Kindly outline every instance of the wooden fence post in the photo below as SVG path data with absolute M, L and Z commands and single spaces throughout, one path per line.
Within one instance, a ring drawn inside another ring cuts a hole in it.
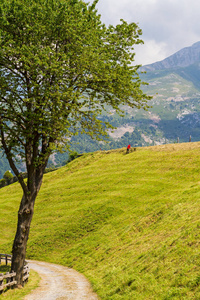
M 6 284 L 8 284 L 7 288 L 9 289 L 11 287 L 9 285 L 10 281 L 10 277 L 8 276 L 6 279 Z M 9 272 L 5 272 L 7 273 L 4 275 L 9 275 Z
M 0 273 L 0 294 L 6 289 L 15 288 L 17 284 L 16 278 L 16 274 L 13 270 L 10 272 L 5 273 L 7 274 Z M 23 279 L 23 285 L 28 281 L 29 275 L 29 266 L 27 262 L 25 261 L 24 269 L 23 270 L 24 274 Z M 0 254 L 0 264 L 2 259 L 5 263 L 7 265 L 11 263 L 11 260 L 12 256 L 7 254 Z
M 5 274 L 1 273 L 0 274 L 0 294 L 3 293 L 3 275 Z
M 11 278 L 11 282 L 15 281 L 16 275 L 17 274 L 14 275 L 15 272 L 13 270 L 11 271 L 12 277 Z M 12 284 L 11 288 L 14 289 L 16 285 L 17 284 Z
M 24 277 L 23 278 L 24 284 L 28 282 L 29 274 L 29 267 L 27 264 L 24 268 Z

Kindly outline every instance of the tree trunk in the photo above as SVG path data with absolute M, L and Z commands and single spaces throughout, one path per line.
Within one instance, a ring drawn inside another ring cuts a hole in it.
M 16 276 L 17 286 L 23 286 L 23 270 L 25 261 L 26 253 L 27 242 L 29 237 L 30 225 L 33 217 L 35 200 L 37 196 L 41 186 L 44 173 L 50 154 L 50 151 L 45 159 L 41 160 L 41 164 L 36 167 L 36 169 L 34 165 L 37 160 L 37 153 L 33 157 L 29 152 L 27 155 L 27 160 L 26 158 L 27 166 L 27 183 L 24 182 L 23 178 L 15 167 L 15 165 L 12 160 L 12 158 L 8 157 L 10 165 L 18 178 L 20 184 L 23 190 L 23 196 L 20 205 L 18 213 L 18 220 L 17 229 L 15 237 L 13 244 L 12 253 L 12 257 L 11 270 L 16 271 Z M 45 155 L 45 151 L 43 151 L 43 156 Z
M 25 261 L 27 242 L 28 240 L 31 221 L 33 216 L 34 204 L 36 196 L 34 198 L 30 196 L 31 197 L 25 197 L 27 196 L 23 195 L 18 213 L 18 222 L 17 229 L 15 237 L 13 244 L 12 253 L 12 260 L 11 269 L 16 272 L 16 276 L 17 286 L 23 286 L 23 270 Z

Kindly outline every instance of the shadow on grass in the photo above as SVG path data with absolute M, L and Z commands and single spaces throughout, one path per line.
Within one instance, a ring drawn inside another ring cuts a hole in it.
M 0 265 L 0 273 L 4 273 L 12 271 L 11 270 L 11 266 L 9 265 L 5 266 L 7 265 Z

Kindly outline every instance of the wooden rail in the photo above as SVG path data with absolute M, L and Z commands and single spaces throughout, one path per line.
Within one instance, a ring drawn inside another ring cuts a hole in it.
M 14 288 L 15 288 L 17 283 L 16 279 L 15 281 L 16 273 L 13 271 L 9 272 L 11 273 L 7 272 L 6 274 L 0 273 L 0 295 L 5 289 Z M 3 260 L 4 263 L 5 261 L 5 265 L 7 265 L 11 264 L 12 256 L 8 254 L 0 254 L 0 266 Z M 23 277 L 23 281 L 25 284 L 28 280 L 29 276 L 29 266 L 27 262 L 25 260 L 24 272 Z

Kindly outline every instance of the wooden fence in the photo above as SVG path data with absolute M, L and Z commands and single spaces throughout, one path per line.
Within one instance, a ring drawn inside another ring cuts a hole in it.
M 14 288 L 15 288 L 17 283 L 16 279 L 15 281 L 16 273 L 13 271 L 9 272 L 11 273 L 7 272 L 6 274 L 0 273 L 0 295 L 5 289 Z M 11 264 L 12 256 L 7 254 L 0 254 L 0 265 L 1 265 L 3 261 L 5 265 L 7 265 Z M 25 260 L 24 272 L 23 277 L 23 281 L 25 284 L 28 280 L 29 276 L 29 266 L 27 262 Z

